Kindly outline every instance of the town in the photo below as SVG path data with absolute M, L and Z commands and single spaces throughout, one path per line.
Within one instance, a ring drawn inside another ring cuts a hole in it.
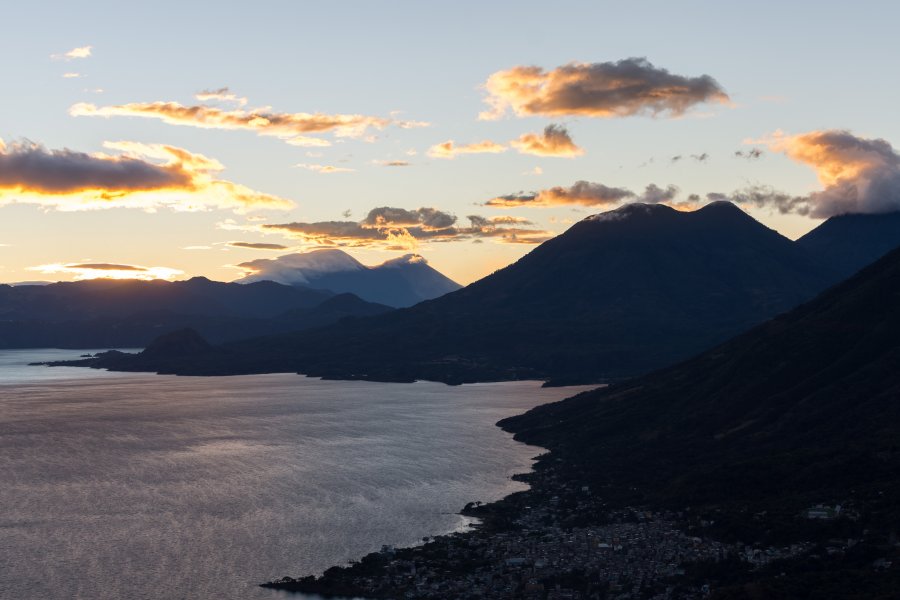
M 439 599 L 446 598 L 550 600 L 563 599 L 639 599 L 658 600 L 706 598 L 712 592 L 709 583 L 684 577 L 692 565 L 739 564 L 746 569 L 759 569 L 774 562 L 809 554 L 816 546 L 808 542 L 776 547 L 717 542 L 692 529 L 702 530 L 708 523 L 681 512 L 655 512 L 630 508 L 611 510 L 588 487 L 566 482 L 551 466 L 528 476 L 532 489 L 490 505 L 469 504 L 463 513 L 482 516 L 484 520 L 470 531 L 425 539 L 422 545 L 398 550 L 388 546 L 346 567 L 332 567 L 320 577 L 285 578 L 262 585 L 278 589 L 371 598 Z M 798 519 L 822 519 L 820 508 L 813 512 L 796 515 Z M 842 542 L 854 546 L 855 539 Z M 587 519 L 595 524 L 579 524 Z

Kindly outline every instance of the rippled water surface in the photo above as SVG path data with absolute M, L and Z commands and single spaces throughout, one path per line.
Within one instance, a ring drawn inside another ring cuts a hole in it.
M 528 469 L 538 449 L 519 444 L 493 425 L 498 419 L 573 394 L 578 388 L 541 389 L 535 382 L 449 386 L 434 383 L 398 384 L 323 381 L 290 375 L 195 378 L 100 372 L 88 369 L 28 367 L 28 362 L 78 356 L 78 351 L 43 350 L 39 351 L 0 351 L 0 597 L 22 599 L 216 598 L 231 599 L 271 598 L 279 594 L 256 587 L 256 583 L 285 575 L 309 574 L 363 555 L 385 544 L 402 545 L 467 525 L 457 512 L 468 501 L 496 499 L 521 488 L 510 476 Z

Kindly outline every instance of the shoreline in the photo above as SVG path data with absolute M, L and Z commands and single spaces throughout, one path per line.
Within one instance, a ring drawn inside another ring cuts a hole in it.
M 295 593 L 317 594 L 329 598 L 442 600 L 447 598 L 547 600 L 610 599 L 687 600 L 753 598 L 752 590 L 792 588 L 792 577 L 809 587 L 837 591 L 836 597 L 857 598 L 843 593 L 867 582 L 875 585 L 874 591 L 895 589 L 900 582 L 900 569 L 890 567 L 896 549 L 886 551 L 879 537 L 865 537 L 864 523 L 847 520 L 813 521 L 794 513 L 772 514 L 767 527 L 789 524 L 806 529 L 805 537 L 780 543 L 729 539 L 711 516 L 726 522 L 749 517 L 736 508 L 704 506 L 660 509 L 606 497 L 580 479 L 577 460 L 564 460 L 565 452 L 551 448 L 537 458 L 531 471 L 512 476 L 530 487 L 488 504 L 469 503 L 458 513 L 482 520 L 468 531 L 436 536 L 420 545 L 396 549 L 385 547 L 345 566 L 332 566 L 320 576 L 287 577 L 263 583 L 261 587 Z M 790 591 L 766 596 L 781 599 L 793 598 Z M 852 535 L 836 541 L 835 528 Z

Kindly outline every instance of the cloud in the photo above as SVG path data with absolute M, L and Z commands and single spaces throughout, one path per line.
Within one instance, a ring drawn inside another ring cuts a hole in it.
M 0 205 L 12 203 L 36 204 L 65 211 L 126 207 L 152 210 L 163 208 L 194 211 L 215 208 L 227 208 L 242 211 L 257 208 L 288 208 L 293 203 L 279 197 L 255 191 L 241 185 L 217 178 L 216 174 L 224 168 L 218 161 L 173 146 L 127 142 L 108 142 L 103 145 L 119 154 L 98 153 L 88 154 L 67 149 L 49 150 L 38 144 L 26 141 L 6 145 L 0 139 Z
M 487 93 L 485 101 L 492 108 L 480 114 L 480 119 L 496 119 L 510 111 L 518 116 L 581 116 L 609 118 L 643 115 L 679 117 L 694 106 L 703 103 L 729 103 L 729 97 L 717 81 L 708 75 L 689 77 L 673 74 L 665 69 L 656 67 L 644 58 L 628 58 L 615 62 L 593 63 L 571 63 L 548 71 L 536 66 L 518 66 L 491 74 L 483 86 Z
M 183 105 L 177 102 L 166 102 L 162 101 L 102 106 L 86 103 L 75 104 L 68 111 L 73 116 L 93 116 L 106 117 L 121 116 L 159 119 L 165 123 L 207 129 L 240 130 L 251 131 L 263 136 L 273 136 L 294 145 L 307 146 L 329 145 L 328 141 L 316 141 L 307 134 L 333 133 L 339 136 L 361 137 L 370 129 L 383 129 L 390 125 L 403 128 L 424 127 L 427 123 L 392 119 L 358 114 L 294 113 L 275 112 L 269 107 L 246 109 L 240 101 L 245 100 L 234 95 L 226 88 L 218 90 L 203 92 L 197 96 L 202 98 L 220 100 L 234 98 L 240 106 L 230 110 L 208 105 Z
M 51 54 L 51 59 L 58 60 L 70 61 L 70 60 L 87 58 L 92 55 L 92 46 L 85 46 L 81 47 L 77 47 L 72 49 L 67 52 L 60 54 Z
M 568 187 L 557 186 L 531 193 L 521 192 L 496 197 L 486 201 L 485 206 L 497 207 L 538 206 L 543 207 L 561 205 L 601 206 L 612 205 L 635 196 L 634 192 L 624 188 L 612 187 L 597 183 L 581 180 Z
M 185 273 L 181 270 L 165 267 L 147 267 L 135 265 L 97 262 L 98 263 L 72 263 L 68 264 L 58 263 L 41 265 L 27 268 L 28 270 L 40 272 L 46 274 L 60 274 L 73 275 L 75 280 L 84 280 L 100 278 L 121 279 L 134 279 L 145 280 L 164 279 L 168 280 Z
M 708 161 L 711 155 L 705 152 L 700 154 L 693 154 L 689 155 L 690 158 L 698 162 L 704 163 Z M 681 161 L 686 157 L 683 155 L 675 155 L 670 158 L 670 163 L 674 164 Z
M 238 96 L 227 87 L 223 87 L 215 90 L 205 90 L 195 94 L 195 99 L 202 102 L 215 101 L 234 103 L 240 106 L 245 106 L 248 102 L 247 98 Z
M 643 193 L 638 197 L 638 201 L 650 204 L 669 203 L 673 202 L 678 194 L 679 190 L 676 186 L 672 185 L 662 188 L 652 183 L 647 185 Z
M 540 133 L 527 133 L 512 141 L 507 145 L 489 140 L 463 145 L 457 145 L 452 139 L 429 148 L 427 154 L 434 158 L 453 159 L 462 154 L 474 154 L 487 153 L 496 154 L 505 152 L 510 146 L 522 154 L 553 157 L 573 157 L 583 155 L 584 151 L 574 143 L 565 126 L 550 124 Z
M 714 192 L 706 194 L 706 202 L 726 201 L 741 205 L 747 205 L 759 208 L 773 209 L 782 214 L 793 213 L 803 215 L 809 215 L 813 212 L 809 197 L 793 195 L 778 191 L 769 186 L 755 185 L 727 194 Z M 695 201 L 698 196 L 692 196 Z
M 764 154 L 763 150 L 756 148 L 748 150 L 738 150 L 734 152 L 734 158 L 742 158 L 746 160 L 758 160 Z
M 392 160 L 388 161 L 374 161 L 379 165 L 386 167 L 406 167 L 411 166 L 411 162 L 400 160 Z
M 228 242 L 227 245 L 231 247 L 261 250 L 283 250 L 288 249 L 288 246 L 271 243 L 265 243 L 245 242 L 237 241 L 235 242 Z
M 573 142 L 566 128 L 560 125 L 549 124 L 540 134 L 527 133 L 512 141 L 510 145 L 521 153 L 539 156 L 562 157 L 573 157 L 583 155 L 584 151 Z
M 489 140 L 463 145 L 456 145 L 452 139 L 447 141 L 433 146 L 427 152 L 428 156 L 435 158 L 448 159 L 454 159 L 457 155 L 464 154 L 493 153 L 501 153 L 507 150 L 506 146 Z
M 793 212 L 819 218 L 851 213 L 877 214 L 900 210 L 900 157 L 888 141 L 881 139 L 859 137 L 846 130 L 820 130 L 797 135 L 789 135 L 779 132 L 762 141 L 773 151 L 782 152 L 789 157 L 814 169 L 824 189 L 805 196 L 794 196 L 759 187 L 730 195 L 735 201 L 776 208 L 779 212 Z
M 539 243 L 553 236 L 550 232 L 530 228 L 531 222 L 517 217 L 498 217 L 488 218 L 477 215 L 468 215 L 469 225 L 459 225 L 457 217 L 435 208 L 427 207 L 408 209 L 393 207 L 379 207 L 371 210 L 362 221 L 341 221 L 299 222 L 261 225 L 261 231 L 280 233 L 309 244 L 321 246 L 366 247 L 374 246 L 390 249 L 411 249 L 421 243 L 434 242 L 445 242 L 480 239 L 494 239 L 503 243 Z
M 351 168 L 346 168 L 329 165 L 299 163 L 294 166 L 296 167 L 320 173 L 326 174 L 341 173 L 352 172 L 355 170 Z
M 67 72 L 62 75 L 62 77 L 66 79 L 71 79 L 80 78 L 83 76 L 79 73 L 75 72 Z
M 370 210 L 366 217 L 362 222 L 364 226 L 372 228 L 421 227 L 431 230 L 445 229 L 453 226 L 457 219 L 454 215 L 433 208 L 425 207 L 412 210 L 392 207 L 379 207 Z
M 492 198 L 486 202 L 485 206 L 500 208 L 521 207 L 547 207 L 565 205 L 576 205 L 594 207 L 603 207 L 618 204 L 624 201 L 629 201 L 653 204 L 662 203 L 674 206 L 679 190 L 676 186 L 670 185 L 665 188 L 652 184 L 647 185 L 643 193 L 638 194 L 626 188 L 612 187 L 599 183 L 589 182 L 581 180 L 569 187 L 557 186 L 534 192 L 520 192 Z

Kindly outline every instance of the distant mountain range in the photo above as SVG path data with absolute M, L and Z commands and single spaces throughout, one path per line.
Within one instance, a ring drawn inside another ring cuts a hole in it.
M 878 233 L 884 243 L 855 246 L 857 220 L 840 218 L 825 223 L 828 241 L 817 246 L 815 232 L 796 243 L 763 226 L 731 203 L 714 203 L 693 212 L 680 212 L 661 205 L 633 204 L 583 220 L 513 264 L 465 288 L 403 310 L 292 334 L 238 341 L 211 349 L 187 361 L 152 357 L 120 357 L 92 362 L 93 366 L 190 374 L 226 374 L 289 371 L 328 377 L 405 381 L 421 378 L 453 383 L 524 378 L 546 378 L 559 383 L 609 380 L 636 375 L 686 358 L 807 300 L 844 277 L 847 271 L 879 258 L 885 246 L 900 245 L 900 227 L 887 227 Z M 827 257 L 829 251 L 841 255 L 840 265 Z M 841 246 L 858 249 L 852 253 L 835 250 Z
M 346 317 L 370 316 L 390 311 L 390 307 L 364 301 L 351 294 L 334 295 L 329 292 L 266 282 L 245 284 L 215 282 L 200 277 L 181 282 L 120 280 L 97 280 L 29 286 L 0 286 L 0 348 L 62 347 L 66 348 L 144 347 L 162 334 L 186 327 L 194 328 L 210 342 L 216 344 L 238 339 L 307 329 L 332 323 Z
M 406 307 L 458 290 L 461 286 L 428 265 L 427 261 L 419 255 L 410 254 L 387 261 L 380 265 L 369 267 L 362 264 L 348 254 L 338 249 L 324 249 L 303 253 L 288 254 L 274 259 L 258 259 L 240 265 L 255 272 L 238 282 L 245 283 L 269 280 L 289 285 L 328 290 L 335 293 L 352 293 L 368 301 L 395 307 Z

